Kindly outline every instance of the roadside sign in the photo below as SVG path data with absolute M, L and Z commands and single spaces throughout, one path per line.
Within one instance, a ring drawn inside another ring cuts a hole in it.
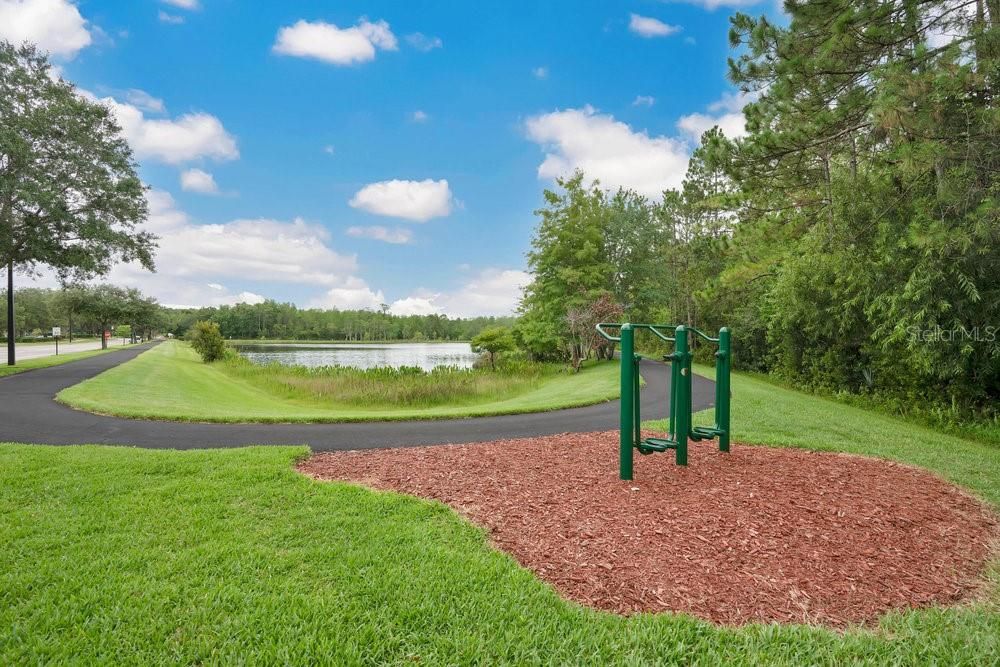
M 52 335 L 53 337 L 57 337 L 61 336 L 61 327 L 52 327 Z

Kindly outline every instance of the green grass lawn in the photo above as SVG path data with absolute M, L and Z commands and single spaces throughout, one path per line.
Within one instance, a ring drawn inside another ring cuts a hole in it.
M 734 373 L 731 421 L 735 440 L 778 446 L 795 446 L 818 450 L 850 452 L 905 462 L 935 471 L 951 481 L 973 491 L 985 500 L 1000 507 L 1000 446 L 946 434 L 897 418 L 847 405 L 841 402 L 784 388 L 761 378 Z M 710 410 L 695 414 L 693 425 L 711 425 L 714 413 Z M 704 377 L 714 378 L 714 368 L 699 365 L 695 370 Z M 644 425 L 657 430 L 665 429 L 666 421 L 651 421 Z
M 133 360 L 61 392 L 57 399 L 78 409 L 129 417 L 197 421 L 240 422 L 330 422 L 446 418 L 534 412 L 590 404 L 617 398 L 619 389 L 617 363 L 604 363 L 585 368 L 580 374 L 560 374 L 542 379 L 536 387 L 509 398 L 472 404 L 450 405 L 422 408 L 388 406 L 363 408 L 290 395 L 256 384 L 228 371 L 224 364 L 204 364 L 186 343 L 169 342 L 157 346 Z
M 4 356 L 3 364 L 0 368 L 0 377 L 40 368 L 44 368 L 62 364 L 117 350 L 124 349 L 122 346 L 117 346 L 104 350 L 90 350 L 59 354 L 18 361 L 15 366 L 8 366 L 5 362 L 6 357 Z
M 724 629 L 678 614 L 621 617 L 568 603 L 505 555 L 491 548 L 485 533 L 440 504 L 345 484 L 316 482 L 298 475 L 291 467 L 306 448 L 252 448 L 204 451 L 151 451 L 126 448 L 1 445 L 0 456 L 0 664 L 56 662 L 148 664 L 162 663 L 491 664 L 947 664 L 986 665 L 1000 662 L 1000 563 L 994 562 L 982 600 L 958 607 L 889 614 L 876 627 L 839 633 L 808 626 L 757 625 Z M 885 456 L 927 467 L 959 483 L 1000 509 L 1000 450 L 741 376 L 734 376 L 733 419 L 738 439 Z M 643 475 L 641 458 L 637 459 L 637 480 Z

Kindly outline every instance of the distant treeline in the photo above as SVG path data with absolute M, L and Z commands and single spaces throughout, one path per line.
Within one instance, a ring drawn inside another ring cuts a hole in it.
M 135 289 L 106 284 L 95 285 L 75 285 L 60 289 L 28 288 L 15 290 L 15 339 L 32 339 L 51 336 L 53 326 L 61 329 L 61 337 L 71 339 L 75 336 L 85 335 L 100 336 L 102 331 L 111 331 L 127 326 L 125 335 L 148 338 L 165 329 L 167 319 L 163 308 L 152 298 Z M 4 307 L 0 313 L 0 330 L 6 339 L 7 311 Z M 6 302 L 6 291 L 0 291 L 0 301 Z
M 100 326 L 96 318 L 74 312 L 72 318 L 69 305 L 65 303 L 58 290 L 34 288 L 15 289 L 16 304 L 15 311 L 15 326 L 17 338 L 26 339 L 50 335 L 52 327 L 61 327 L 64 336 L 70 335 L 70 320 L 75 335 L 99 335 Z M 6 306 L 0 309 L 0 336 L 5 338 L 7 321 Z M 0 290 L 0 302 L 6 304 L 6 290 Z
M 395 340 L 468 340 L 486 328 L 496 326 L 512 326 L 514 317 L 498 317 L 452 318 L 439 314 L 400 316 L 382 311 L 300 309 L 293 304 L 267 301 L 256 305 L 247 304 L 193 309 L 164 309 L 167 322 L 165 331 L 179 336 L 184 334 L 194 322 L 202 320 L 216 322 L 226 339 L 262 339 L 370 341 Z
M 31 288 L 17 289 L 15 320 L 18 339 L 48 336 L 53 326 L 60 326 L 64 337 L 70 335 L 70 325 L 75 335 L 98 335 L 102 328 L 135 323 L 156 333 L 169 333 L 179 337 L 185 335 L 194 323 L 201 320 L 216 322 L 227 339 L 261 339 L 371 341 L 394 340 L 469 340 L 486 328 L 498 326 L 511 327 L 516 319 L 511 317 L 450 318 L 446 315 L 400 316 L 381 311 L 300 309 L 293 304 L 268 301 L 260 304 L 181 309 L 156 306 L 154 301 L 136 293 L 137 303 L 146 304 L 146 311 L 137 316 L 128 305 L 128 294 L 107 294 L 117 288 L 103 286 L 99 288 L 73 288 L 68 290 Z M 107 307 L 108 296 L 119 296 L 121 303 L 115 308 L 94 309 L 93 301 L 98 300 Z M 0 330 L 6 330 L 6 310 L 0 308 Z

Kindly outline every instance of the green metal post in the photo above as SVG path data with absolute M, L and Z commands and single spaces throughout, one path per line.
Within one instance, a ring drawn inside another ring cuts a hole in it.
M 716 377 L 716 427 L 723 432 L 719 434 L 719 449 L 723 452 L 730 452 L 730 407 L 731 393 L 730 382 L 731 360 L 731 333 L 728 327 L 723 327 L 719 333 L 719 349 L 717 354 Z
M 670 439 L 674 439 L 676 431 L 676 423 L 677 405 L 679 381 L 681 377 L 680 370 L 681 366 L 676 357 L 676 348 L 674 353 L 671 357 L 670 405 L 669 418 L 669 429 Z
M 621 372 L 620 391 L 620 480 L 631 480 L 633 476 L 633 417 L 634 403 L 636 399 L 633 392 L 634 388 L 634 332 L 630 323 L 624 323 L 620 331 L 621 345 L 620 374 Z
M 633 378 L 633 398 L 634 414 L 633 427 L 634 431 L 633 446 L 638 444 L 642 440 L 641 425 L 641 405 L 640 382 L 640 374 L 639 372 L 641 355 L 634 355 Z
M 687 451 L 690 432 L 691 412 L 691 363 L 688 342 L 688 330 L 683 324 L 676 328 L 675 339 L 675 350 L 676 362 L 679 367 L 679 377 L 676 408 L 677 426 L 674 436 L 676 444 L 676 464 L 681 465 L 687 465 Z

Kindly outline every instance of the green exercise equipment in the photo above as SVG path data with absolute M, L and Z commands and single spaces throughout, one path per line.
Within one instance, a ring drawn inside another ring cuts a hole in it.
M 730 451 L 730 395 L 731 331 L 726 327 L 720 329 L 718 336 L 714 338 L 697 329 L 683 325 L 620 323 L 601 323 L 596 327 L 599 334 L 611 342 L 619 343 L 621 348 L 620 459 L 620 479 L 631 480 L 633 473 L 633 450 L 648 454 L 673 450 L 677 465 L 687 465 L 688 442 L 718 438 L 720 452 Z M 673 345 L 673 352 L 663 357 L 671 366 L 669 432 L 666 438 L 643 438 L 641 432 L 639 363 L 643 357 L 635 353 L 635 333 L 644 330 Z M 692 426 L 692 381 L 690 341 L 691 334 L 716 347 L 715 421 L 712 427 Z M 619 336 L 614 336 L 609 330 L 619 330 Z

